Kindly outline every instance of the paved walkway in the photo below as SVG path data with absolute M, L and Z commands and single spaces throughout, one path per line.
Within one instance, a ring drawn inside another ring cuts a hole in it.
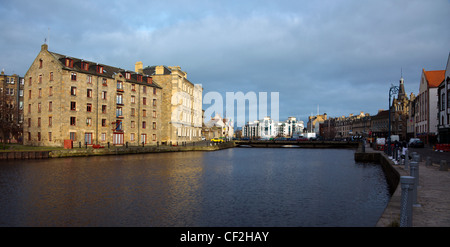
M 440 171 L 440 161 L 445 159 L 450 167 L 450 153 L 435 152 L 430 148 L 409 149 L 410 152 L 418 152 L 421 156 L 421 160 L 419 163 L 419 181 L 417 198 L 418 206 L 413 207 L 413 227 L 450 227 L 450 169 L 447 171 Z M 398 222 L 399 218 L 401 193 L 401 185 L 399 184 L 386 209 L 376 226 L 392 226 L 392 222 Z M 409 176 L 409 170 L 405 170 L 403 165 L 393 165 L 401 176 Z M 431 158 L 432 166 L 426 166 L 426 161 L 428 156 Z

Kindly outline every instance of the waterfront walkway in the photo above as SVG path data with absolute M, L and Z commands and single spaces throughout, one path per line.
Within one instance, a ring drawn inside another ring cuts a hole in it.
M 450 166 L 450 153 L 435 152 L 430 148 L 410 149 L 410 153 L 415 152 L 421 155 L 419 166 L 419 179 L 417 199 L 419 205 L 413 206 L 412 227 L 450 227 L 450 169 L 447 171 L 440 171 L 440 160 L 446 160 L 448 165 Z M 377 224 L 377 226 L 383 227 L 388 226 L 397 226 L 399 222 L 399 217 L 401 201 L 401 185 L 399 184 L 384 212 Z M 401 176 L 409 176 L 409 170 L 405 170 L 403 165 L 393 165 Z M 432 162 L 431 166 L 426 165 L 427 157 L 430 157 Z M 366 148 L 366 152 L 378 152 L 370 148 Z

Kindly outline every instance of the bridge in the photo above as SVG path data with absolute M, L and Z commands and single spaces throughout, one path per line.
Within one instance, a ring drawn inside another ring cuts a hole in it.
M 247 147 L 270 148 L 279 148 L 283 147 L 296 148 L 358 148 L 359 143 L 354 141 L 353 142 L 349 141 L 348 142 L 336 141 L 304 141 L 274 140 L 239 140 L 235 141 L 235 147 Z

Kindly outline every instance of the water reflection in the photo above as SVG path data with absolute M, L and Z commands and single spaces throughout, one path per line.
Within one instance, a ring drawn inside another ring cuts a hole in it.
M 352 150 L 276 149 L 236 148 L 213 152 L 190 152 L 94 157 L 87 157 L 41 160 L 13 161 L 3 162 L 0 166 L 0 226 L 374 226 L 389 198 L 387 185 L 381 169 L 378 165 L 354 164 Z

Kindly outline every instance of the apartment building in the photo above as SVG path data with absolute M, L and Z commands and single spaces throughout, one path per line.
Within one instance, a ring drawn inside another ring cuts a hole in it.
M 25 75 L 24 110 L 24 144 L 38 146 L 63 146 L 65 140 L 71 140 L 74 146 L 80 146 L 97 144 L 102 145 L 156 145 L 161 137 L 161 109 L 162 89 L 150 76 L 119 68 L 64 55 L 49 51 L 45 43 Z
M 148 66 L 144 68 L 142 62 L 135 63 L 135 71 L 151 76 L 155 82 L 159 84 L 162 88 L 161 121 L 161 143 L 193 142 L 201 140 L 202 134 L 203 115 L 202 108 L 202 97 L 203 89 L 200 84 L 194 84 L 187 79 L 187 73 L 178 66 Z
M 5 74 L 3 70 L 1 71 L 0 78 L 0 141 L 15 143 L 19 143 L 22 141 L 23 107 L 23 93 L 24 79 L 16 74 L 10 75 Z
M 434 143 L 437 141 L 438 109 L 437 105 L 438 103 L 438 87 L 444 79 L 445 75 L 445 70 L 425 71 L 423 68 L 420 82 L 419 93 L 415 100 L 415 118 L 416 136 L 426 143 Z
M 441 83 L 438 88 L 438 105 L 439 109 L 438 118 L 438 125 L 439 143 L 446 143 L 446 144 L 450 143 L 450 53 L 449 53 L 444 79 Z

